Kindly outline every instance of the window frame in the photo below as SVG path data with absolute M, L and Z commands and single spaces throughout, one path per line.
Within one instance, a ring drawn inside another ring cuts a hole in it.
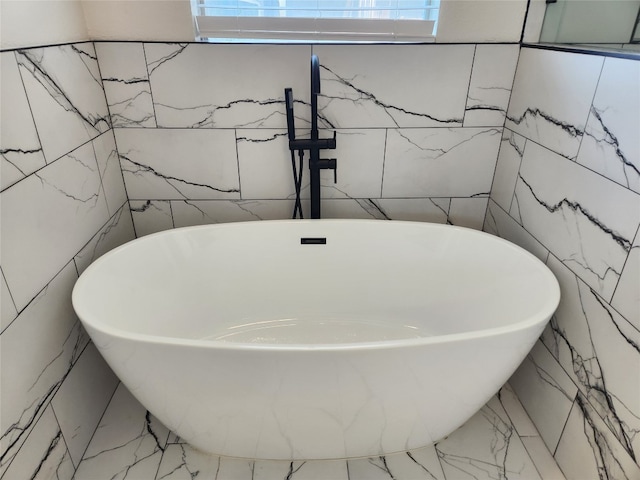
M 435 42 L 435 31 L 437 20 L 337 18 L 276 17 L 220 16 L 198 15 L 205 8 L 202 4 L 205 0 L 191 0 L 194 25 L 196 33 L 196 41 L 207 42 L 226 42 L 305 43 L 426 43 Z M 439 10 L 438 0 L 432 10 Z

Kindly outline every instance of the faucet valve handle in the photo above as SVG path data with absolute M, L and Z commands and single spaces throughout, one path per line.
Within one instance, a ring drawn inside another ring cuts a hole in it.
M 337 159 L 333 158 L 335 159 L 323 159 L 319 160 L 319 168 L 322 169 L 332 169 L 334 174 L 334 183 L 337 183 Z

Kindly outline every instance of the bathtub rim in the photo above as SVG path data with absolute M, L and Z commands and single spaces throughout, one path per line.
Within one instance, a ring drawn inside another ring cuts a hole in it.
M 261 351 L 315 351 L 370 350 L 447 343 L 506 334 L 545 325 L 557 309 L 560 301 L 560 287 L 557 279 L 544 262 L 523 248 L 501 237 L 482 231 L 465 227 L 427 222 L 392 220 L 386 221 L 362 219 L 314 219 L 290 220 L 267 220 L 225 223 L 180 227 L 162 231 L 131 240 L 109 251 L 96 260 L 80 275 L 73 288 L 72 295 L 72 303 L 74 310 L 83 325 L 111 337 L 148 343 L 207 348 Z M 310 344 L 304 343 L 295 343 L 271 344 L 232 342 L 220 340 L 204 340 L 136 333 L 109 325 L 99 321 L 88 320 L 88 308 L 83 309 L 79 301 L 80 291 L 88 276 L 86 274 L 108 260 L 110 256 L 129 248 L 134 248 L 136 244 L 164 235 L 175 235 L 192 230 L 267 223 L 272 224 L 295 224 L 300 222 L 309 223 L 369 223 L 425 225 L 450 230 L 459 230 L 474 235 L 483 236 L 514 250 L 527 257 L 548 277 L 551 295 L 536 315 L 505 326 L 474 330 L 464 332 L 406 339 L 355 342 Z

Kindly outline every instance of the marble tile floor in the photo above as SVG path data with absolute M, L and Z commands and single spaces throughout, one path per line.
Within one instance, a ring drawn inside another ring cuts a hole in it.
M 407 452 L 372 458 L 316 461 L 270 461 L 229 458 L 203 454 L 184 443 L 160 423 L 135 400 L 123 385 L 119 386 L 96 431 L 74 476 L 74 480 L 179 480 L 184 479 L 231 480 L 370 480 L 385 479 L 408 480 L 461 480 L 465 479 L 540 480 L 565 480 L 563 475 L 508 384 L 471 419 L 448 437 L 435 445 Z

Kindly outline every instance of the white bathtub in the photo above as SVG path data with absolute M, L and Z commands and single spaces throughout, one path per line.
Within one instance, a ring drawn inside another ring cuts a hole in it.
M 536 257 L 501 239 L 475 230 L 425 223 L 344 220 L 298 220 L 239 223 L 178 229 L 137 239 L 103 256 L 87 269 L 75 285 L 73 306 L 104 358 L 139 401 L 181 438 L 201 450 L 221 455 L 269 459 L 320 459 L 379 455 L 416 448 L 436 442 L 465 422 L 502 386 L 530 350 L 559 302 L 559 285 L 549 270 Z

